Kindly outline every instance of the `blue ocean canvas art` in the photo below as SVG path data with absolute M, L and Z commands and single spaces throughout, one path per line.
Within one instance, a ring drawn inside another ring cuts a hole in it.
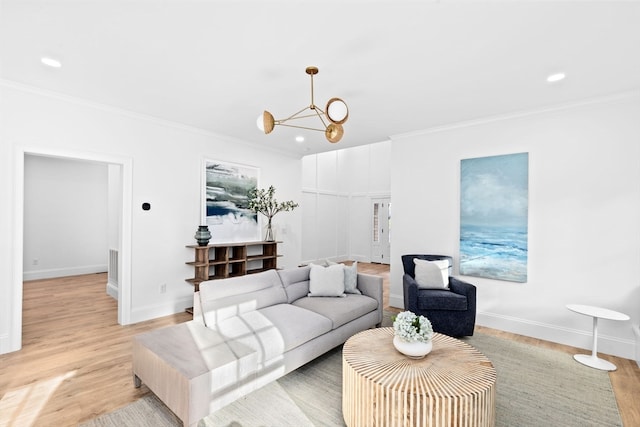
M 528 232 L 528 153 L 513 154 L 461 160 L 460 241 L 460 274 L 508 281 L 527 282 Z

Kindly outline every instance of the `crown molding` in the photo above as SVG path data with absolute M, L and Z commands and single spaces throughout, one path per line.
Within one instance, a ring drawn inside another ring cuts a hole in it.
M 636 97 L 640 97 L 640 89 L 598 97 L 590 98 L 579 101 L 558 104 L 540 108 L 497 115 L 493 116 L 489 116 L 479 119 L 455 123 L 399 134 L 391 135 L 389 139 L 394 140 L 443 132 L 486 124 L 532 116 L 547 114 L 587 106 L 612 102 L 628 99 Z
M 226 135 L 220 134 L 200 128 L 145 114 L 73 96 L 25 84 L 10 80 L 0 78 L 0 87 L 5 87 L 20 91 L 37 95 L 85 107 L 103 111 L 108 113 L 171 128 L 182 131 L 194 134 L 217 139 L 223 142 L 236 145 L 240 144 L 248 148 L 262 150 L 289 157 L 296 158 L 302 157 L 297 153 L 293 153 L 268 146 L 255 144 Z

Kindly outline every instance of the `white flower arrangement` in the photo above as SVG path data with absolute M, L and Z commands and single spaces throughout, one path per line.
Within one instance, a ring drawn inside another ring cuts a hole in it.
M 406 311 L 398 314 L 392 318 L 394 331 L 395 335 L 408 342 L 427 342 L 432 339 L 434 332 L 430 321 L 424 316 L 418 316 L 412 312 Z

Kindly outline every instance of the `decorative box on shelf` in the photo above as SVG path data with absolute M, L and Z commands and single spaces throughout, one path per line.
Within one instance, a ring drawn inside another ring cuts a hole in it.
M 192 248 L 195 252 L 195 260 L 185 263 L 194 267 L 194 278 L 185 279 L 194 285 L 194 290 L 199 291 L 199 283 L 208 280 L 212 280 L 244 275 L 277 268 L 277 260 L 278 256 L 277 247 L 278 241 L 256 241 L 250 242 L 216 243 L 205 246 L 193 245 L 187 245 L 186 248 Z

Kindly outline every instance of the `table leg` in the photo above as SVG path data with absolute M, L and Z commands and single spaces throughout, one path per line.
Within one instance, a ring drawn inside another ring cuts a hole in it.
M 597 358 L 597 348 L 598 328 L 598 319 L 597 317 L 593 317 L 592 342 L 592 356 L 593 358 Z
M 574 355 L 574 359 L 579 362 L 587 366 L 597 369 L 609 371 L 613 371 L 617 369 L 615 365 L 605 360 L 598 358 L 597 355 L 598 321 L 598 317 L 593 316 L 593 334 L 592 351 L 591 355 L 580 354 Z

